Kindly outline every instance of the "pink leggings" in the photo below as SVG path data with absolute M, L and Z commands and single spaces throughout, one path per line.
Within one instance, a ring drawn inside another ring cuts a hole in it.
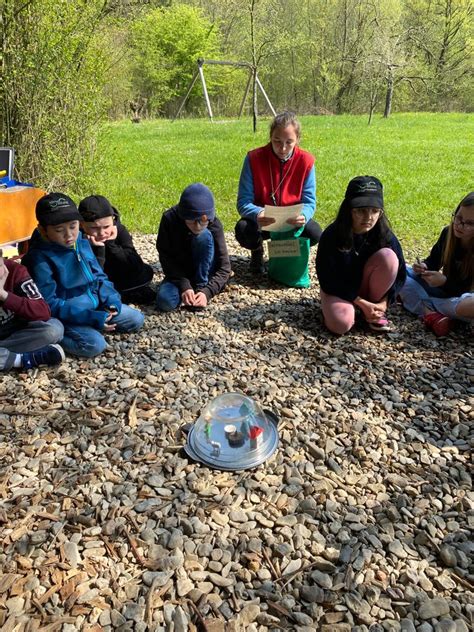
M 382 248 L 373 254 L 367 261 L 364 267 L 362 280 L 358 296 L 375 303 L 379 302 L 386 294 L 395 281 L 397 275 L 399 263 L 397 256 L 394 251 L 389 248 Z M 341 335 L 347 332 L 353 327 L 355 319 L 355 308 L 353 304 L 336 296 L 326 294 L 321 289 L 321 306 L 325 325 L 331 332 Z

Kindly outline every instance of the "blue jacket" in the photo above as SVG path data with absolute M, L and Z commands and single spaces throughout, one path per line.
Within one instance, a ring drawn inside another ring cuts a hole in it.
M 114 305 L 120 314 L 122 304 L 119 294 L 102 270 L 87 240 L 79 234 L 75 247 L 71 248 L 43 239 L 37 229 L 33 233 L 28 252 L 23 258 L 22 262 L 28 269 L 50 307 L 52 316 L 57 318 L 66 324 L 87 325 L 102 331 L 108 314 L 108 309 Z

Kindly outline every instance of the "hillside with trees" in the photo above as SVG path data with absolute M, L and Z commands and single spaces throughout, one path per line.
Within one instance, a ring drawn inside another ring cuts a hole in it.
M 392 111 L 471 111 L 473 100 L 473 4 L 471 0 L 241 0 L 197 0 L 160 2 L 156 0 L 91 0 L 72 3 L 64 0 L 12 0 L 0 4 L 0 135 L 2 144 L 16 147 L 18 176 L 58 187 L 76 185 L 84 178 L 94 150 L 97 131 L 104 120 L 127 117 L 139 122 L 143 117 L 170 117 L 175 114 L 196 69 L 198 58 L 245 62 L 260 79 L 276 109 L 291 108 L 306 114 L 368 113 L 389 116 Z M 232 66 L 206 66 L 206 80 L 215 116 L 230 117 L 238 114 L 248 80 L 248 72 Z M 187 116 L 204 116 L 206 112 L 200 82 L 196 82 L 182 113 Z M 250 92 L 242 112 L 251 115 L 254 99 L 256 110 L 267 111 L 265 102 Z

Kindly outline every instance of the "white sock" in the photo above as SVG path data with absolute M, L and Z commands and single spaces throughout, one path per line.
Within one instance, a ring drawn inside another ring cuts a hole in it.
M 13 368 L 20 368 L 22 365 L 22 358 L 21 354 L 15 354 L 15 359 L 13 364 Z

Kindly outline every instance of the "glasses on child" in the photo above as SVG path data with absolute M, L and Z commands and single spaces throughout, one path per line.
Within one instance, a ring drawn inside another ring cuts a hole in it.
M 463 229 L 470 230 L 474 229 L 474 221 L 464 220 L 462 218 L 455 214 L 453 214 L 453 223 L 462 227 Z
M 189 219 L 185 220 L 189 227 L 193 225 L 202 228 L 208 227 L 209 221 L 206 215 L 204 215 L 199 218 L 193 219 Z
M 361 217 L 367 215 L 374 217 L 382 214 L 384 210 L 377 208 L 359 207 L 361 208 L 354 208 L 351 210 L 355 213 L 354 214 Z

